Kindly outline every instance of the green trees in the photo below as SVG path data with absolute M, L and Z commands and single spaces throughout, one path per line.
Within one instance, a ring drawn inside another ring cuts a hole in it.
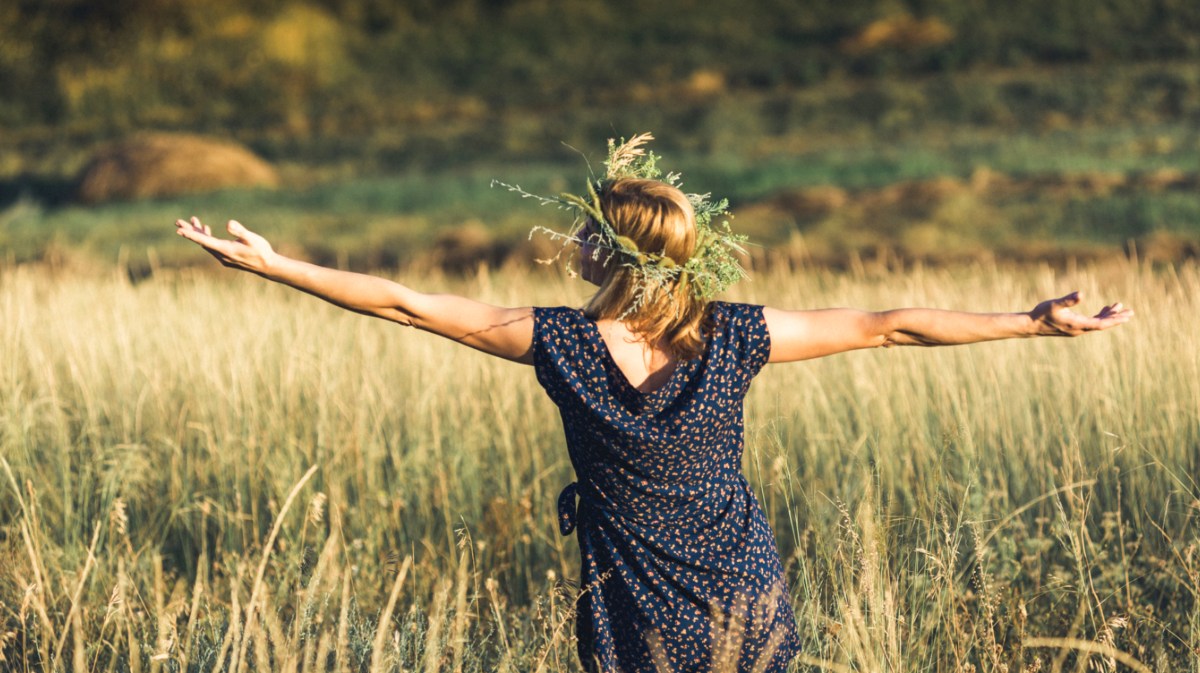
M 1014 0 L 1004 3 L 952 0 L 889 0 L 831 1 L 751 0 L 741 4 L 670 0 L 657 3 L 525 0 L 467 0 L 394 3 L 372 0 L 267 2 L 136 0 L 96 3 L 85 0 L 16 0 L 0 7 L 0 120 L 9 129 L 54 123 L 101 135 L 135 127 L 267 129 L 287 135 L 338 133 L 342 125 L 393 123 L 429 115 L 470 113 L 480 107 L 594 104 L 630 100 L 701 73 L 712 84 L 754 88 L 804 85 L 834 76 L 893 75 L 1031 63 L 1182 58 L 1200 54 L 1200 6 L 1188 0 Z

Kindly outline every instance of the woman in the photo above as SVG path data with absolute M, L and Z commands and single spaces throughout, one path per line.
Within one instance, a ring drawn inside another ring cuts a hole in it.
M 578 478 L 558 498 L 562 534 L 577 530 L 583 565 L 576 625 L 581 660 L 588 671 L 783 671 L 800 647 L 776 545 L 762 511 L 741 472 L 743 398 L 754 375 L 765 363 L 790 362 L 873 346 L 961 344 L 1014 337 L 1073 336 L 1126 323 L 1133 312 L 1114 303 L 1090 318 L 1073 313 L 1079 293 L 1040 303 L 1028 313 L 983 314 L 921 309 L 870 312 L 848 309 L 791 311 L 711 300 L 740 270 L 730 262 L 737 241 L 708 222 L 724 209 L 665 182 L 637 178 L 638 170 L 611 170 L 605 179 L 589 186 L 589 198 L 567 197 L 581 213 L 580 228 L 567 237 L 579 244 L 581 276 L 599 288 L 585 308 L 502 308 L 451 295 L 423 294 L 389 280 L 316 266 L 278 255 L 266 240 L 232 220 L 227 227 L 234 240 L 218 239 L 196 218 L 176 222 L 178 234 L 202 246 L 222 263 L 291 286 L 342 307 L 434 333 L 495 356 L 535 367 L 537 378 L 560 409 L 570 456 Z

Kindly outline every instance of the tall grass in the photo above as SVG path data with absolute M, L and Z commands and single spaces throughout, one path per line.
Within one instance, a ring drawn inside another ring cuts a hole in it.
M 574 539 L 557 536 L 553 498 L 572 477 L 556 412 L 527 370 L 398 327 L 354 316 L 250 277 L 181 272 L 130 285 L 125 275 L 57 276 L 20 266 L 0 274 L 0 665 L 12 670 L 352 670 L 577 671 L 570 618 L 578 559 Z M 992 343 L 952 349 L 873 351 L 766 369 L 748 398 L 746 471 L 778 536 L 804 644 L 800 666 L 866 671 L 1200 670 L 1200 532 L 1200 361 L 1194 344 L 1200 272 L 1193 264 L 1156 269 L 1125 263 L 1066 271 L 986 266 L 941 270 L 763 273 L 733 297 L 785 307 L 926 305 L 977 310 L 1013 310 L 1079 287 L 1093 306 L 1119 299 L 1140 312 L 1134 323 L 1113 332 L 1072 340 Z M 587 288 L 551 273 L 507 270 L 460 281 L 427 276 L 406 278 L 419 288 L 458 291 L 505 304 L 579 304 Z

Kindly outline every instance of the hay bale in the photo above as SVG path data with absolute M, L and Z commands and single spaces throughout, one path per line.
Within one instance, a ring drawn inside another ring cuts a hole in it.
M 1200 242 L 1190 235 L 1180 232 L 1156 230 L 1140 238 L 1136 244 L 1137 250 L 1142 258 L 1148 261 L 1175 263 L 1200 256 Z
M 1034 176 L 1026 181 L 1028 190 L 1055 198 L 1065 199 L 1082 197 L 1091 198 L 1107 196 L 1116 190 L 1128 186 L 1129 178 L 1121 173 L 1087 172 L 1081 173 L 1047 174 Z
M 906 51 L 913 51 L 941 46 L 953 41 L 955 34 L 953 28 L 937 17 L 918 19 L 909 15 L 903 14 L 871 22 L 857 33 L 844 40 L 840 45 L 843 52 L 857 56 L 867 55 L 886 49 L 896 49 Z
M 1135 176 L 1137 188 L 1152 192 L 1161 192 L 1166 190 L 1189 187 L 1196 182 L 1194 178 L 1180 169 L 1171 167 L 1164 167 Z
M 947 176 L 940 176 L 929 179 L 898 182 L 884 187 L 873 194 L 864 194 L 860 200 L 869 207 L 878 208 L 897 208 L 910 213 L 928 212 L 950 199 L 970 189 L 961 180 Z
M 1128 182 L 1128 176 L 1119 173 L 1091 172 L 1081 174 L 1078 178 L 1078 183 L 1085 194 L 1097 196 L 1108 196 L 1116 189 L 1126 186 Z
M 429 260 L 443 270 L 458 273 L 474 270 L 481 264 L 491 266 L 497 266 L 507 253 L 504 241 L 497 241 L 486 225 L 476 220 L 471 220 L 461 225 L 443 231 L 436 236 Z
M 975 168 L 970 176 L 968 182 L 970 189 L 976 196 L 987 197 L 1005 196 L 1011 194 L 1017 187 L 1009 176 L 985 166 Z
M 83 203 L 96 204 L 110 201 L 173 196 L 236 187 L 276 187 L 279 182 L 278 175 L 269 164 L 245 148 L 233 142 L 192 135 L 155 133 L 137 135 L 101 148 L 79 174 L 76 198 Z
M 813 187 L 791 190 L 778 195 L 774 200 L 777 207 L 792 214 L 797 218 L 808 220 L 823 218 L 840 209 L 848 203 L 849 198 L 845 190 L 831 185 L 822 185 Z

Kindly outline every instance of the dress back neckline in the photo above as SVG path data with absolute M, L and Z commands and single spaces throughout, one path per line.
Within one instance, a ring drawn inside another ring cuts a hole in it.
M 677 358 L 670 364 L 671 372 L 662 383 L 650 390 L 643 390 L 631 382 L 628 376 L 618 363 L 602 333 L 598 324 L 584 315 L 584 321 L 588 327 L 588 336 L 598 354 L 615 373 L 614 377 L 625 389 L 645 398 L 652 398 L 672 387 L 683 370 L 685 361 Z M 650 374 L 647 379 L 653 378 L 661 369 Z

